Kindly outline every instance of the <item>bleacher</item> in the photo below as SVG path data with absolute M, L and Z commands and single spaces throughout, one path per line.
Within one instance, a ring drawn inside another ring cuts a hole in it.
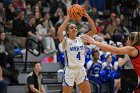
M 26 81 L 26 77 L 32 70 L 32 66 L 30 65 L 34 62 L 42 60 L 44 57 L 49 56 L 51 55 L 48 55 L 41 53 L 40 56 L 37 57 L 33 55 L 29 52 L 28 57 L 29 57 L 27 61 L 27 70 L 25 71 L 23 71 L 25 63 L 25 55 L 24 53 L 22 58 L 14 58 L 16 68 L 18 69 L 20 73 L 19 74 L 18 78 L 19 84 L 15 85 L 9 85 L 7 91 L 8 89 L 8 93 L 26 93 L 26 86 L 25 88 Z M 59 63 L 48 63 L 42 62 L 42 69 L 43 81 L 45 88 L 47 91 L 47 93 L 61 93 L 62 77 L 63 79 L 62 74 L 57 74 L 58 70 L 63 69 L 63 66 Z M 75 85 L 72 93 L 77 93 L 78 91 L 78 87 L 76 86 Z M 91 86 L 92 92 L 96 91 L 95 90 L 92 86 L 92 83 Z
M 25 54 L 27 53 L 23 54 L 23 56 L 19 58 L 14 58 L 16 68 L 18 69 L 20 73 L 19 72 L 18 78 L 19 84 L 15 85 L 9 85 L 8 88 L 8 93 L 26 93 L 26 88 L 25 86 L 26 82 L 26 78 L 29 72 L 30 73 L 32 70 L 32 66 L 30 65 L 34 62 L 41 61 L 44 57 L 49 56 L 51 55 L 47 55 L 43 53 L 42 53 L 38 56 L 37 57 L 33 55 L 29 52 L 28 51 L 27 67 L 26 71 L 23 71 L 25 64 Z M 59 69 L 63 69 L 63 66 L 61 64 L 57 63 L 46 63 L 42 62 L 42 69 L 43 81 L 45 88 L 46 89 L 48 93 L 60 93 L 61 91 L 61 87 L 62 79 L 60 82 L 60 78 L 58 82 L 57 72 Z
M 45 88 L 47 91 L 47 93 L 61 93 L 62 77 L 62 75 L 57 73 L 59 71 L 57 70 L 63 69 L 63 66 L 59 63 L 46 63 L 42 62 L 42 69 L 43 81 Z M 25 63 L 25 55 L 24 53 L 22 58 L 14 58 L 15 62 L 16 69 L 17 68 L 20 72 L 18 78 L 19 84 L 15 85 L 9 85 L 7 91 L 8 89 L 8 93 L 26 93 L 26 86 L 25 88 L 26 81 L 26 77 L 32 70 L 31 64 L 34 62 L 41 60 L 43 57 L 50 56 L 50 55 L 43 54 L 39 54 L 41 55 L 37 57 L 33 55 L 30 52 L 28 56 L 29 57 L 27 61 L 27 70 L 25 71 L 23 71 Z M 78 91 L 78 87 L 76 86 L 75 85 L 72 93 L 77 93 Z M 95 89 L 91 83 L 91 91 L 94 93 L 95 91 Z M 108 85 L 104 85 L 102 90 L 106 90 Z M 34 60 L 31 60 L 32 59 Z

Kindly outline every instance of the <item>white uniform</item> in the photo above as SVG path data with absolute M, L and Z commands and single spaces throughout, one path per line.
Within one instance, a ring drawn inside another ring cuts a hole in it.
M 66 40 L 67 46 L 64 51 L 64 49 L 61 48 L 61 50 L 63 50 L 65 55 L 65 76 L 63 82 L 63 86 L 73 86 L 75 81 L 76 84 L 79 84 L 83 82 L 85 80 L 87 80 L 86 74 L 87 75 L 84 67 L 85 59 L 85 51 L 84 44 L 83 40 L 79 37 L 78 37 L 74 40 L 70 40 L 69 38 L 65 38 Z
M 69 38 L 66 39 L 67 45 L 65 52 L 64 51 L 65 56 L 65 60 L 66 64 L 64 65 L 71 67 L 76 67 L 74 66 L 82 67 L 84 65 L 85 61 L 85 54 L 84 43 L 80 37 L 78 37 L 74 40 L 70 40 Z

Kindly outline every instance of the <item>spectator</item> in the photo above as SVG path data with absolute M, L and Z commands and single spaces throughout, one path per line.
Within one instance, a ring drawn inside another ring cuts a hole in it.
M 5 18 L 6 14 L 5 16 L 5 10 L 3 6 L 3 3 L 0 3 L 0 28 L 4 30 L 5 25 L 6 21 L 6 16 Z
M 2 77 L 3 73 L 1 66 L 0 67 L 0 93 L 7 93 L 7 84 L 3 79 L 3 75 Z
M 36 4 L 38 0 L 26 0 L 26 4 L 30 5 L 29 4 L 31 5 L 31 7 L 35 6 L 35 4 Z
M 10 3 L 7 8 L 6 11 L 6 21 L 12 21 L 16 16 L 15 8 L 12 3 Z
M 93 7 L 92 10 L 92 14 L 93 12 L 92 16 L 93 20 L 97 19 L 98 17 L 98 13 L 97 8 Z
M 8 41 L 5 37 L 5 32 L 1 31 L 0 32 L 0 59 L 1 57 L 0 65 L 1 67 L 6 68 L 7 63 L 9 63 L 12 71 L 15 71 L 15 67 L 13 58 L 13 54 L 11 53 L 13 53 L 12 49 L 13 49 L 10 44 L 10 42 L 8 42 Z
M 69 9 L 71 5 L 73 0 L 62 0 L 62 1 L 65 5 L 67 9 Z
M 41 10 L 39 6 L 37 5 L 35 5 L 32 9 L 32 13 L 35 14 L 36 12 L 40 12 L 41 14 Z
M 42 19 L 42 16 L 40 12 L 35 12 L 34 14 L 36 21 L 36 25 L 38 25 Z
M 0 3 L 0 15 L 4 17 L 3 18 L 2 20 L 4 21 L 5 24 L 6 19 L 5 14 L 5 10 L 3 6 L 3 3 Z
M 67 8 L 64 2 L 61 1 L 63 0 L 56 0 L 58 1 L 54 0 L 50 0 L 50 11 L 52 15 L 56 13 L 54 12 L 59 8 L 61 8 L 64 14 L 66 15 L 67 11 Z
M 54 26 L 57 22 L 62 22 L 63 20 L 64 13 L 62 9 L 60 8 L 58 8 L 55 12 L 55 13 L 52 19 L 51 19 Z
M 83 5 L 82 5 L 90 16 L 92 15 L 92 8 L 89 2 L 89 0 L 85 0 Z
M 26 27 L 27 33 L 29 38 L 34 40 L 34 41 L 38 42 L 39 39 L 38 38 L 36 34 L 36 28 L 35 30 L 36 21 L 34 16 L 30 16 L 29 19 L 29 21 Z M 31 47 L 35 52 L 37 48 L 37 44 L 33 42 L 31 43 Z M 38 53 L 37 52 L 37 54 L 38 54 Z
M 102 63 L 102 70 L 106 71 L 108 73 L 106 74 L 108 77 L 109 78 L 105 80 L 107 81 L 102 81 L 105 83 L 109 82 L 110 86 L 110 93 L 113 93 L 114 91 L 114 77 L 113 77 L 110 75 L 112 70 L 113 70 L 113 66 L 111 62 L 112 62 L 112 57 L 110 53 L 109 53 L 105 56 L 106 58 L 106 62 Z
M 36 30 L 37 28 L 37 35 L 43 46 L 44 52 L 48 54 L 49 53 L 55 52 L 56 50 L 54 40 L 53 36 L 54 38 L 55 31 L 53 27 L 49 25 L 48 21 L 49 22 L 47 19 L 43 19 L 41 23 L 42 24 L 37 25 Z M 55 63 L 57 60 L 56 61 L 56 56 L 54 53 L 54 58 L 53 56 Z
M 136 8 L 133 13 L 133 21 L 132 21 L 136 31 L 139 31 L 140 29 L 140 22 L 137 20 L 140 20 L 140 4 L 139 2 Z
M 52 22 L 50 18 L 50 13 L 48 11 L 46 14 L 45 12 L 44 18 L 49 21 L 48 22 L 49 27 L 52 27 L 53 26 Z
M 14 6 L 16 9 L 16 10 L 20 9 L 21 10 L 25 10 L 26 6 L 25 5 L 25 0 L 12 0 L 12 2 Z
M 116 23 L 112 18 L 111 22 L 112 23 L 108 25 L 106 29 L 106 32 L 110 35 L 111 39 L 113 35 L 115 30 L 117 28 L 117 24 Z
M 15 69 L 15 67 L 13 57 L 13 46 L 6 37 L 5 39 L 5 32 L 1 31 L 0 32 L 0 50 L 1 48 L 0 53 L 0 65 L 3 69 L 4 73 L 4 76 L 8 78 L 11 84 L 18 84 L 17 77 L 19 73 L 18 74 L 18 70 Z M 7 67 L 7 62 L 10 66 L 11 67 Z
M 112 36 L 112 40 L 116 43 L 117 41 L 120 42 L 124 42 L 125 38 L 127 38 L 128 34 L 129 36 L 129 31 L 128 30 L 121 22 L 120 18 L 116 18 L 116 29 L 114 31 Z
M 86 65 L 87 65 L 88 73 L 88 75 L 87 75 L 89 79 L 89 83 L 90 82 L 95 86 L 93 87 L 98 86 L 98 92 L 97 90 L 94 92 L 99 93 L 101 93 L 101 90 L 102 84 L 100 76 L 100 72 L 102 68 L 102 63 L 99 59 L 99 55 L 100 55 L 98 50 L 92 50 L 92 54 L 91 52 L 93 59 L 89 61 Z
M 12 34 L 16 36 L 17 36 L 17 38 L 20 48 L 25 48 L 25 44 L 27 35 L 27 33 L 25 29 L 26 28 L 26 24 L 24 20 L 24 11 L 20 10 L 18 13 L 17 17 L 13 20 L 13 33 Z
M 13 21 L 16 16 L 15 8 L 14 7 L 12 3 L 11 2 L 8 6 L 8 8 L 6 10 L 6 31 L 12 32 L 12 28 L 13 30 L 12 25 Z
M 28 73 L 27 80 L 27 89 L 28 89 L 27 93 L 46 93 L 46 91 L 43 85 L 41 71 L 41 65 L 38 61 L 36 64 L 35 62 L 33 66 L 33 70 L 29 75 Z

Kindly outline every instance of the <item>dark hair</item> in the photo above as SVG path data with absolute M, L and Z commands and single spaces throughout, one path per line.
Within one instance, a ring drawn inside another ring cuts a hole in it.
M 35 66 L 35 65 L 39 63 L 40 64 L 42 63 L 39 62 L 34 62 L 32 65 L 33 69 Z
M 140 45 L 140 41 L 139 43 L 140 37 L 140 32 L 133 32 L 131 33 L 130 33 L 128 37 L 130 41 L 131 40 L 132 41 L 131 46 L 135 46 Z
M 66 27 L 66 32 L 68 30 L 70 25 L 72 24 L 70 23 L 68 23 Z
M 0 35 L 3 33 L 5 33 L 1 28 L 0 31 Z
M 34 15 L 29 15 L 29 20 L 33 18 L 35 18 Z
M 106 59 L 108 59 L 111 55 L 112 54 L 106 54 Z
M 69 38 L 69 35 L 67 33 L 68 30 L 70 25 L 72 24 L 70 23 L 68 23 L 65 30 L 66 32 L 66 34 Z
M 95 53 L 98 53 L 99 55 L 99 50 L 95 49 L 93 49 L 91 54 L 92 54 L 93 57 Z
M 42 18 L 40 22 L 41 22 L 41 24 L 45 22 L 47 19 L 43 18 Z

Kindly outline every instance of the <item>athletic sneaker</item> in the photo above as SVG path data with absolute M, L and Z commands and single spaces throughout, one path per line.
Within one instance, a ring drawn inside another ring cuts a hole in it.
M 32 52 L 36 55 L 40 54 L 38 53 L 40 52 L 35 49 L 34 48 Z
M 46 50 L 45 48 L 44 53 L 48 54 L 57 53 L 59 51 L 57 50 Z

